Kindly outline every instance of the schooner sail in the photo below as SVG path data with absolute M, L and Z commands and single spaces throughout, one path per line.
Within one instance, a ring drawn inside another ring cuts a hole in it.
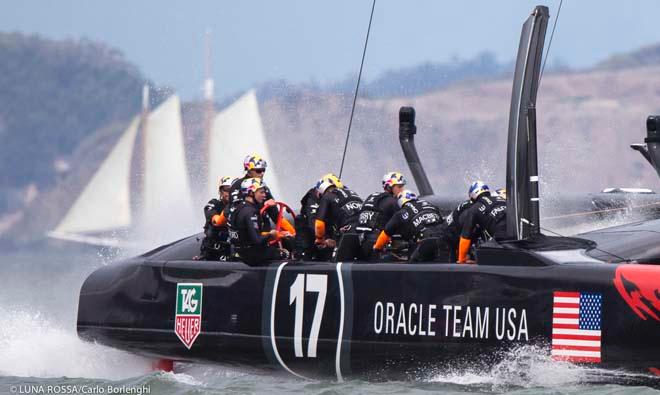
M 157 228 L 162 228 L 162 221 L 166 218 L 180 228 L 193 219 L 198 227 L 198 215 L 193 216 L 193 207 L 186 164 L 182 127 L 180 100 L 177 96 L 172 96 L 152 112 L 148 117 L 145 138 L 145 144 L 143 205 L 142 209 L 144 223 L 148 228 L 153 224 L 159 224 Z
M 281 197 L 275 163 L 274 159 L 269 151 L 264 132 L 255 91 L 250 90 L 224 110 L 216 115 L 213 121 L 209 138 L 209 157 L 208 164 L 209 174 L 208 183 L 210 196 L 217 195 L 218 181 L 219 177 L 226 176 L 238 177 L 244 174 L 242 164 L 245 156 L 255 152 L 268 161 L 268 169 L 265 176 L 265 180 L 276 198 Z
M 192 204 L 182 134 L 180 100 L 174 94 L 147 116 L 142 129 L 144 145 L 144 168 L 142 191 L 131 190 L 133 172 L 132 165 L 137 138 L 140 127 L 140 117 L 134 118 L 115 146 L 73 204 L 67 213 L 54 230 L 48 233 L 50 237 L 92 244 L 116 246 L 121 245 L 122 241 L 112 235 L 112 232 L 131 228 L 145 230 L 162 228 L 163 218 L 167 218 L 169 222 L 181 225 L 179 231 L 186 233 L 189 229 L 184 226 L 195 219 L 192 212 Z M 140 193 L 140 208 L 131 204 L 131 194 Z M 103 197 L 103 205 L 99 208 L 99 197 Z

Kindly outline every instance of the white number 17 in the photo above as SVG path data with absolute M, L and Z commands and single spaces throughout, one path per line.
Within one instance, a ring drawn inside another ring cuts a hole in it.
M 318 336 L 320 329 L 324 308 L 327 291 L 327 275 L 311 274 L 298 274 L 290 289 L 290 305 L 295 304 L 294 341 L 295 357 L 304 357 L 302 341 L 304 303 L 304 296 L 305 292 L 317 292 L 318 296 L 314 313 L 308 345 L 307 356 L 315 358 L 317 349 Z

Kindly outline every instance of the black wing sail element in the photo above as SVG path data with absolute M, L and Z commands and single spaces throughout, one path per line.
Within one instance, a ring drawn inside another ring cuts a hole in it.
M 531 15 L 523 25 L 515 70 L 509 122 L 507 153 L 507 233 L 509 238 L 520 240 L 539 233 L 539 201 L 536 135 L 536 101 L 541 61 L 549 14 L 547 7 L 537 6 Z
M 415 123 L 415 110 L 411 107 L 401 107 L 399 113 L 399 140 L 407 163 L 417 186 L 420 196 L 426 196 L 433 195 L 434 193 L 419 157 L 415 146 L 414 139 L 417 129 Z
M 631 147 L 635 150 L 640 152 L 644 157 L 653 167 L 660 177 L 660 116 L 648 116 L 646 124 L 647 132 L 647 136 L 644 141 L 645 144 L 632 144 Z

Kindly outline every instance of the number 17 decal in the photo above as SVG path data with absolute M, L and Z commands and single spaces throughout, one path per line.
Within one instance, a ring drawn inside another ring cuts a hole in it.
M 304 357 L 302 339 L 303 326 L 304 298 L 306 292 L 316 292 L 318 295 L 314 312 L 308 346 L 307 353 L 307 357 L 316 358 L 317 344 L 325 303 L 327 292 L 327 275 L 315 274 L 298 274 L 290 288 L 289 305 L 295 304 L 294 341 L 295 357 Z

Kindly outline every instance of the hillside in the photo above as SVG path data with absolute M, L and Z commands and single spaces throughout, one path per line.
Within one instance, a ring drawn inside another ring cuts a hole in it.
M 360 94 L 364 97 L 377 97 L 381 98 L 403 96 L 411 97 L 433 91 L 443 89 L 456 83 L 471 80 L 483 80 L 496 79 L 513 72 L 513 62 L 499 62 L 492 53 L 485 51 L 470 59 L 462 59 L 456 58 L 443 63 L 430 62 L 394 70 L 387 71 L 373 80 L 361 80 Z M 280 97 L 292 90 L 299 91 L 314 92 L 318 94 L 339 94 L 352 95 L 355 89 L 357 74 L 351 74 L 342 80 L 322 85 L 314 83 L 306 83 L 290 85 L 285 81 L 280 80 L 265 82 L 258 87 L 260 98 L 264 100 Z M 549 71 L 559 68 L 566 69 L 560 63 L 548 67 Z
M 643 68 L 547 74 L 542 81 L 538 101 L 539 154 L 543 193 L 551 199 L 552 195 L 572 191 L 586 192 L 597 191 L 609 186 L 647 186 L 658 189 L 657 175 L 638 153 L 627 147 L 630 143 L 641 142 L 645 136 L 645 120 L 648 114 L 660 113 L 660 66 Z M 381 174 L 390 169 L 407 169 L 398 141 L 398 108 L 410 104 L 416 108 L 418 125 L 417 146 L 436 192 L 463 194 L 471 179 L 481 178 L 499 186 L 504 184 L 505 154 L 511 84 L 509 78 L 495 81 L 465 83 L 413 98 L 359 99 L 344 176 L 347 183 L 363 194 L 378 190 Z M 338 171 L 350 108 L 350 96 L 314 96 L 310 94 L 293 98 L 271 100 L 262 104 L 263 118 L 281 162 L 277 164 L 291 175 L 290 186 L 298 197 L 321 174 L 330 171 Z M 301 175 L 297 168 L 300 163 L 305 163 L 305 172 Z
M 126 120 L 139 110 L 141 93 L 144 78 L 135 66 L 126 61 L 121 53 L 104 45 L 84 40 L 78 41 L 69 40 L 57 41 L 14 33 L 0 33 L 0 104 L 0 134 L 3 143 L 0 147 L 0 190 L 19 189 L 30 183 L 34 183 L 38 189 L 48 188 L 56 182 L 57 172 L 65 170 L 70 155 L 83 139 L 98 129 L 115 121 Z
M 597 69 L 608 69 L 612 70 L 650 66 L 660 64 L 660 44 L 655 44 L 640 48 L 634 51 L 626 53 L 613 55 L 607 59 L 599 63 L 594 67 Z
M 397 169 L 408 172 L 398 141 L 398 108 L 405 105 L 413 105 L 417 111 L 418 134 L 416 138 L 418 149 L 436 192 L 464 196 L 467 183 L 479 177 L 496 186 L 504 185 L 506 137 L 511 86 L 510 76 L 505 73 L 500 78 L 491 75 L 448 83 L 444 87 L 410 97 L 404 92 L 397 96 L 363 94 L 358 101 L 343 177 L 347 184 L 363 195 L 379 190 L 382 173 Z M 628 148 L 629 143 L 644 141 L 646 115 L 660 113 L 660 65 L 643 66 L 638 64 L 633 67 L 598 67 L 591 70 L 546 73 L 541 84 L 538 103 L 539 155 L 544 205 L 551 203 L 554 195 L 570 192 L 590 192 L 613 186 L 646 186 L 659 190 L 657 175 L 639 154 Z M 288 84 L 282 80 L 275 91 L 259 91 L 260 108 L 272 155 L 268 160 L 277 163 L 284 190 L 276 191 L 276 196 L 297 206 L 299 198 L 322 174 L 339 169 L 352 98 L 351 92 L 338 93 L 327 90 Z M 19 224 L 12 228 L 9 237 L 24 240 L 39 238 L 61 218 L 125 127 L 127 122 L 118 116 L 93 132 L 88 132 L 66 156 L 71 164 L 69 174 L 58 181 L 56 187 L 39 195 L 39 210 L 18 208 L 23 218 L 13 218 Z M 196 160 L 201 152 L 201 108 L 198 103 L 188 103 L 183 106 L 185 140 L 192 182 L 205 178 L 199 172 L 202 167 Z M 209 196 L 196 196 L 199 207 Z M 220 108 L 229 104 L 231 100 L 225 100 Z M 135 113 L 127 109 L 129 116 Z

